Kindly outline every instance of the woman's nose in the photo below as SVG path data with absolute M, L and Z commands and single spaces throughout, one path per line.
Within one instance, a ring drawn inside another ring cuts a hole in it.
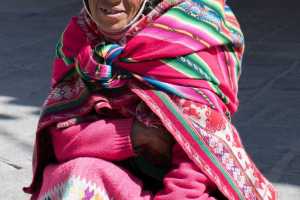
M 120 4 L 122 0 L 103 0 L 103 3 L 106 5 L 112 6 L 116 6 Z

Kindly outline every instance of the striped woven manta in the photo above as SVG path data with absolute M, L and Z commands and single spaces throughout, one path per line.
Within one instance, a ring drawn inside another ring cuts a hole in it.
M 94 62 L 87 64 L 82 48 L 88 54 L 95 50 L 94 46 L 87 37 L 92 34 L 92 28 L 83 28 L 83 22 L 75 16 L 65 30 L 57 47 L 57 57 L 54 63 L 52 82 L 52 89 L 44 105 L 38 128 L 34 165 L 35 177 L 31 186 L 27 191 L 34 191 L 39 187 L 38 182 L 44 167 L 50 161 L 42 155 L 45 150 L 41 140 L 45 128 L 57 122 L 84 115 L 92 110 L 96 102 L 104 101 L 105 95 L 101 95 L 101 87 L 106 89 L 126 86 L 151 108 L 185 151 L 191 160 L 217 185 L 219 190 L 230 200 L 248 200 L 261 199 L 272 200 L 276 199 L 276 191 L 255 166 L 245 151 L 235 128 L 230 122 L 230 116 L 234 114 L 238 107 L 238 82 L 241 72 L 241 62 L 244 49 L 243 35 L 237 20 L 229 7 L 225 4 L 225 0 L 164 0 L 151 12 L 140 20 L 129 32 L 125 42 L 120 45 L 103 46 L 103 51 L 97 53 L 104 58 L 103 63 Z M 205 105 L 205 113 L 202 108 L 197 111 L 200 117 L 196 119 L 185 115 L 183 110 L 169 96 L 174 95 Z M 117 77 L 125 74 L 129 75 L 123 80 Z M 96 95 L 91 88 L 98 88 Z M 99 35 L 98 42 L 104 39 Z

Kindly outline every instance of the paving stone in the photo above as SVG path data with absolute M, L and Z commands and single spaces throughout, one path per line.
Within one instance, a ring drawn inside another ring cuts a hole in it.
M 247 64 L 249 65 L 244 65 L 241 78 L 240 77 L 239 88 L 242 90 L 253 89 L 255 88 L 260 89 L 269 82 L 273 80 L 279 73 L 280 74 L 286 70 L 280 65 L 274 65 L 259 64 L 251 65 Z M 253 56 L 253 60 L 257 57 Z
M 300 120 L 299 113 L 300 109 L 299 92 L 300 73 L 299 60 L 300 44 L 298 20 L 300 16 L 298 11 L 299 3 L 295 1 L 288 3 L 281 0 L 263 1 L 243 1 L 234 0 L 228 1 L 236 14 L 244 31 L 247 46 L 243 64 L 243 72 L 240 82 L 240 109 L 233 119 L 234 123 L 237 127 L 247 150 L 259 168 L 269 179 L 275 183 L 279 191 L 280 200 L 293 200 L 300 196 L 300 170 L 299 140 Z M 35 128 L 37 123 L 40 106 L 48 92 L 50 81 L 51 66 L 55 45 L 60 34 L 70 17 L 79 11 L 81 3 L 77 0 L 54 1 L 46 0 L 41 1 L 33 0 L 9 0 L 0 6 L 0 27 L 6 27 L 0 30 L 0 41 L 1 45 L 0 54 L 0 174 L 0 199 L 5 196 L 5 200 L 28 199 L 27 195 L 21 192 L 22 187 L 29 184 L 31 177 L 31 158 Z
M 281 182 L 279 183 L 287 183 L 291 185 L 299 185 L 300 183 L 299 176 L 298 178 L 299 174 L 300 173 L 284 173 L 286 174 L 282 175 L 279 181 Z M 299 189 L 298 190 L 299 192 Z
M 300 188 L 296 186 L 289 184 L 280 183 L 275 185 L 279 192 L 279 196 L 278 199 L 283 200 L 296 200 L 300 195 Z
M 1 196 L 0 199 L 3 200 L 22 200 L 29 199 L 29 195 L 25 194 L 22 190 L 22 187 L 24 187 L 24 185 L 29 183 L 30 172 L 29 168 L 25 169 L 17 170 L 5 164 L 3 164 L 0 160 L 0 183 L 1 193 L 0 191 Z
M 253 56 L 257 56 L 261 57 L 260 60 L 267 60 L 272 61 L 273 64 L 277 64 L 288 65 L 290 60 L 299 60 L 300 44 L 300 40 L 296 40 L 292 42 L 249 42 L 247 46 L 246 47 L 246 55 L 250 58 Z M 246 62 L 252 62 L 253 59 L 246 59 Z
M 300 119 L 299 115 L 300 105 L 298 97 L 300 91 L 281 91 L 269 90 L 266 94 L 262 95 L 258 98 L 256 98 L 255 102 L 255 106 L 252 105 L 253 101 L 247 101 L 243 104 L 241 104 L 239 112 L 235 118 L 239 119 L 241 124 L 255 125 L 262 124 L 277 127 L 293 127 L 299 130 L 300 124 Z
M 288 92 L 292 91 L 299 92 L 300 88 L 300 85 L 298 81 L 300 80 L 300 61 L 298 65 L 297 63 L 297 68 L 289 73 L 283 77 L 279 79 L 275 82 L 274 83 L 272 87 L 273 89 L 278 90 L 285 92 L 288 91 Z
M 298 148 L 296 149 L 294 149 L 294 151 L 295 155 L 293 159 L 289 164 L 290 171 L 293 173 L 300 174 L 300 167 L 299 169 L 300 163 L 300 149 Z

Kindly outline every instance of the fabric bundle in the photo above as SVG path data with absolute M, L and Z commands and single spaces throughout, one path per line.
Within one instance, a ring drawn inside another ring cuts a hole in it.
M 43 135 L 47 127 L 58 122 L 84 116 L 100 104 L 107 108 L 113 109 L 106 94 L 111 92 L 120 94 L 133 93 L 141 99 L 156 115 L 185 151 L 191 160 L 217 185 L 219 190 L 229 199 L 233 200 L 276 199 L 276 191 L 259 171 L 246 153 L 236 130 L 230 121 L 231 116 L 235 113 L 238 107 L 238 82 L 241 72 L 241 64 L 244 47 L 243 35 L 237 21 L 230 8 L 225 4 L 225 0 L 202 0 L 198 1 L 164 0 L 159 4 L 147 15 L 142 17 L 135 26 L 128 30 L 120 44 L 106 44 L 102 35 L 96 31 L 95 25 L 86 22 L 82 17 L 74 18 L 64 32 L 57 47 L 57 57 L 54 64 L 52 83 L 52 89 L 44 105 L 38 128 L 34 164 L 35 178 L 28 192 L 37 190 L 43 168 L 54 158 L 42 156 L 46 154 L 51 155 L 51 148 L 48 149 Z M 195 102 L 206 107 L 201 109 L 193 108 L 187 113 L 176 98 Z M 94 62 L 88 63 L 84 57 L 91 54 L 96 55 Z

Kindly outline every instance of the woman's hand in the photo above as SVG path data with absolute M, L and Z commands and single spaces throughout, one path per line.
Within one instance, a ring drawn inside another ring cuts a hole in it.
M 169 133 L 164 127 L 155 128 L 147 127 L 136 119 L 133 124 L 132 132 L 131 136 L 134 150 L 139 155 L 143 156 L 145 159 L 158 166 L 166 166 L 170 165 L 171 160 L 172 156 L 172 147 L 175 142 L 173 138 Z

